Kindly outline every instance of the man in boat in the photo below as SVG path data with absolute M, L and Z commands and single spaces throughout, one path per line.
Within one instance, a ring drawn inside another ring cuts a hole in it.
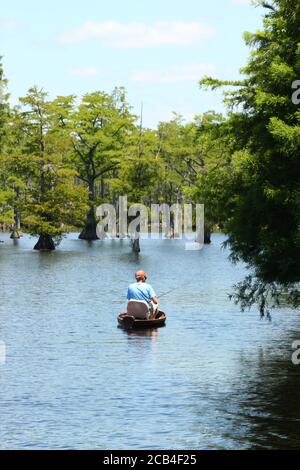
M 149 307 L 150 315 L 151 318 L 155 318 L 158 308 L 158 299 L 154 290 L 151 285 L 146 283 L 147 278 L 148 276 L 146 272 L 142 271 L 137 271 L 135 274 L 136 282 L 132 284 L 128 287 L 127 296 L 128 301 L 132 300 L 143 301 L 147 303 Z

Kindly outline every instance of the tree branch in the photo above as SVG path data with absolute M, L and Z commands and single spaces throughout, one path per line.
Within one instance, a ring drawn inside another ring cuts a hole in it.
M 121 164 L 119 163 L 115 163 L 117 164 L 113 164 L 107 167 L 102 169 L 102 170 L 95 174 L 95 179 L 105 174 L 106 173 L 115 169 Z

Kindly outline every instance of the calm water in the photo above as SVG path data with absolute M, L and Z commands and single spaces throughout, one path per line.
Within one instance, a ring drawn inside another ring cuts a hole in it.
M 274 313 L 272 322 L 262 321 L 256 311 L 243 314 L 226 298 L 231 286 L 243 277 L 243 267 L 229 264 L 226 251 L 220 250 L 224 237 L 216 234 L 212 245 L 199 252 L 185 252 L 180 241 L 143 241 L 141 257 L 133 256 L 126 241 L 87 243 L 78 240 L 71 234 L 54 253 L 38 253 L 31 251 L 35 240 L 25 237 L 15 244 L 1 233 L 0 257 L 1 293 L 0 318 L 0 339 L 6 343 L 7 352 L 6 363 L 0 366 L 0 449 L 25 449 L 201 449 L 300 448 L 300 368 L 291 364 L 292 341 L 300 338 L 299 312 L 284 309 Z M 116 317 L 124 308 L 124 299 L 127 286 L 136 268 L 143 268 L 151 274 L 149 280 L 160 295 L 175 288 L 173 293 L 161 298 L 161 306 L 168 314 L 167 327 L 156 331 L 128 333 L 117 327 Z

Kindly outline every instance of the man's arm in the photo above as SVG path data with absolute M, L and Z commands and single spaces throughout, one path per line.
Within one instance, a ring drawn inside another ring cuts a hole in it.
M 149 294 L 149 296 L 152 302 L 156 305 L 158 304 L 158 299 L 154 290 L 150 284 L 148 292 Z

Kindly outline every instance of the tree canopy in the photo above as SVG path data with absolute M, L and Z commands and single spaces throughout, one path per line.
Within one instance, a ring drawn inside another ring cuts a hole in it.
M 264 29 L 253 34 L 245 33 L 245 40 L 252 50 L 247 66 L 242 69 L 245 79 L 240 82 L 224 82 L 206 77 L 200 81 L 202 87 L 228 87 L 225 92 L 225 100 L 229 110 L 229 115 L 225 124 L 227 136 L 232 147 L 231 163 L 228 174 L 224 176 L 224 190 L 227 195 L 227 203 L 222 207 L 225 212 L 225 228 L 234 261 L 241 260 L 247 263 L 253 273 L 239 286 L 235 297 L 245 307 L 255 302 L 259 303 L 262 315 L 268 306 L 275 305 L 283 299 L 293 306 L 298 306 L 300 301 L 298 286 L 300 278 L 300 162 L 299 158 L 300 144 L 300 110 L 292 101 L 292 83 L 300 77 L 300 5 L 298 1 L 275 0 L 271 3 L 263 2 L 267 12 L 264 19 Z

